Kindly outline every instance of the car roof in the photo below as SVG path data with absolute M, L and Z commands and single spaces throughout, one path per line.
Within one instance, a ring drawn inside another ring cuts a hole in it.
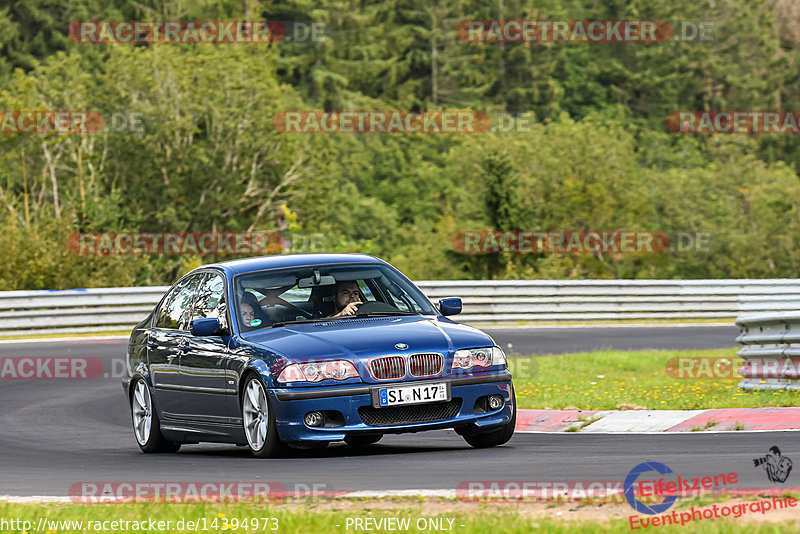
M 387 264 L 384 260 L 365 254 L 284 254 L 280 255 L 265 256 L 233 260 L 206 265 L 200 268 L 216 268 L 220 269 L 230 276 L 250 272 L 271 269 L 294 267 L 302 267 L 327 264 L 345 264 L 354 263 Z

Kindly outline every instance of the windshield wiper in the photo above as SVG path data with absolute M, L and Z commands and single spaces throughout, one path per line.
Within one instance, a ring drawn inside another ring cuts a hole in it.
M 381 311 L 360 313 L 356 313 L 355 316 L 357 318 L 372 317 L 391 316 L 399 316 L 422 315 L 418 312 L 407 312 L 397 310 L 399 311 Z
M 277 322 L 271 325 L 270 328 L 281 327 L 289 325 L 298 324 L 305 324 L 309 323 L 322 322 L 330 320 L 332 318 L 321 318 L 319 319 L 307 319 L 303 320 L 283 321 Z
M 397 310 L 399 311 L 386 311 L 363 313 L 358 313 L 354 315 L 339 316 L 315 319 L 298 320 L 290 321 L 283 321 L 277 322 L 271 325 L 270 328 L 282 327 L 289 325 L 336 321 L 346 321 L 347 319 L 389 316 L 404 316 L 423 315 L 418 312 L 407 312 Z

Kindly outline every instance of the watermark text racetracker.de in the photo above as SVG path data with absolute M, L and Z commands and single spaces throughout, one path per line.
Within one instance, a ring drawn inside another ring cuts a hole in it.
M 221 502 L 268 502 L 296 498 L 321 497 L 333 497 L 345 493 L 334 489 L 331 484 L 322 482 L 286 484 L 272 481 L 81 481 L 71 485 L 68 493 L 71 501 L 78 503 L 116 503 L 139 502 L 188 503 Z
M 459 483 L 456 488 L 456 498 L 465 501 L 522 501 L 539 502 L 562 501 L 583 501 L 620 503 L 625 502 L 622 481 L 547 481 L 525 480 L 470 480 Z
M 706 379 L 710 380 L 741 379 L 740 370 L 745 363 L 744 359 L 740 357 L 702 357 L 683 356 L 670 358 L 665 365 L 665 372 L 668 377 L 677 379 L 698 380 Z M 753 361 L 753 363 L 759 364 L 761 362 Z
M 633 253 L 637 254 L 693 251 L 700 252 L 707 252 L 711 251 L 712 237 L 711 233 L 700 233 L 678 232 L 671 235 L 665 232 L 614 230 L 610 231 L 556 230 L 552 231 L 533 230 L 529 231 L 458 231 L 452 238 L 453 249 L 459 253 L 468 254 L 528 253 L 543 254 L 600 254 Z
M 322 42 L 325 37 L 326 23 L 307 21 L 231 21 L 211 20 L 189 21 L 157 21 L 124 20 L 120 21 L 77 21 L 70 24 L 68 32 L 69 38 L 77 43 L 92 44 L 114 43 L 119 44 L 186 44 L 199 43 L 222 44 L 245 43 L 282 43 Z
M 145 121 L 144 114 L 139 112 L 86 110 L 82 111 L 48 110 L 0 110 L 0 134 L 94 134 L 102 132 L 115 133 L 145 133 Z
M 631 43 L 656 43 L 670 41 L 714 41 L 714 23 L 710 21 L 623 20 L 465 20 L 459 22 L 456 29 L 457 36 L 461 42 L 482 43 Z
M 155 254 L 173 255 L 186 254 L 277 254 L 322 251 L 326 246 L 326 238 L 324 234 L 318 233 L 309 234 L 290 232 L 253 231 L 255 232 L 84 232 L 71 234 L 67 239 L 67 247 L 73 254 L 86 255 L 110 255 Z
M 307 134 L 324 133 L 366 133 L 371 134 L 382 133 L 387 134 L 418 133 L 431 134 L 476 133 L 489 131 L 491 120 L 488 114 L 484 112 L 464 110 L 446 110 L 419 112 L 393 110 L 375 111 L 288 111 L 278 112 L 273 118 L 273 125 L 276 131 L 284 133 L 303 133 Z
M 662 478 L 651 481 L 641 481 L 635 488 L 623 481 L 593 480 L 577 481 L 495 480 L 470 480 L 459 483 L 456 489 L 456 497 L 461 500 L 476 501 L 526 501 L 539 502 L 562 501 L 601 502 L 619 503 L 630 502 L 631 491 L 635 491 L 641 505 L 648 508 L 660 504 L 664 495 L 688 497 L 704 495 L 717 486 L 736 483 L 736 473 L 719 475 L 715 478 L 705 477 L 685 479 L 679 476 L 675 481 L 668 481 Z
M 102 360 L 96 357 L 66 356 L 28 356 L 18 357 L 0 356 L 0 380 L 90 380 L 102 378 L 120 378 L 128 375 L 125 360 L 116 357 L 110 361 L 108 370 Z
M 773 357 L 745 358 L 736 356 L 732 357 L 702 357 L 682 356 L 670 358 L 665 365 L 665 372 L 669 378 L 695 380 L 716 380 L 735 379 L 739 380 L 743 377 L 758 377 L 762 379 L 800 379 L 800 358 L 794 357 Z
M 535 113 L 528 111 L 513 112 L 509 111 L 444 110 L 414 111 L 390 110 L 336 111 L 309 110 L 279 111 L 273 118 L 273 126 L 277 132 L 289 134 L 467 134 L 490 133 L 532 133 L 537 126 Z
M 800 134 L 800 111 L 759 110 L 747 111 L 723 111 L 676 111 L 669 114 L 666 120 L 668 129 L 674 133 L 695 134 Z

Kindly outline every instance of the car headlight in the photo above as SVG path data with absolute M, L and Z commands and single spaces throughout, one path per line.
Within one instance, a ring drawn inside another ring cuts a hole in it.
M 324 380 L 345 380 L 351 378 L 359 378 L 360 376 L 352 363 L 345 360 L 334 360 L 336 361 L 317 362 L 313 362 L 301 364 L 292 364 L 283 369 L 277 380 L 280 382 L 318 382 Z
M 457 350 L 454 356 L 452 369 L 468 369 L 476 367 L 487 368 L 492 366 L 503 365 L 507 363 L 505 354 L 500 348 L 495 346 L 482 348 Z

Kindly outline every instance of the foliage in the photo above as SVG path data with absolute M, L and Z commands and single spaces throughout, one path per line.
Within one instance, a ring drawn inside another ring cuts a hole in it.
M 67 3 L 38 0 L 0 7 L 0 109 L 98 110 L 106 117 L 106 128 L 97 134 L 0 134 L 0 245 L 8 257 L 0 283 L 2 290 L 169 283 L 194 264 L 227 259 L 225 255 L 78 257 L 65 250 L 65 238 L 74 232 L 125 231 L 151 232 L 285 230 L 324 234 L 329 251 L 370 253 L 390 260 L 413 278 L 663 278 L 796 277 L 800 263 L 795 244 L 800 238 L 797 137 L 788 135 L 734 136 L 675 135 L 665 129 L 665 116 L 676 110 L 800 109 L 797 87 L 800 34 L 794 4 L 775 0 L 652 3 L 644 0 L 601 2 L 593 0 L 508 0 L 493 5 L 471 0 L 309 1 L 178 2 L 81 0 Z M 494 19 L 588 19 L 713 21 L 713 40 L 651 43 L 461 43 L 456 32 L 459 21 Z M 288 24 L 324 24 L 324 36 L 316 41 L 226 45 L 198 44 L 116 45 L 75 43 L 66 36 L 70 21 L 101 20 L 280 20 Z M 663 254 L 461 254 L 453 249 L 453 235 L 464 230 L 622 230 L 710 234 L 710 249 L 686 251 L 674 246 Z M 467 109 L 517 117 L 515 131 L 466 134 L 291 134 L 277 131 L 272 119 L 286 110 L 428 110 Z M 142 120 L 143 129 L 110 130 L 112 115 Z

